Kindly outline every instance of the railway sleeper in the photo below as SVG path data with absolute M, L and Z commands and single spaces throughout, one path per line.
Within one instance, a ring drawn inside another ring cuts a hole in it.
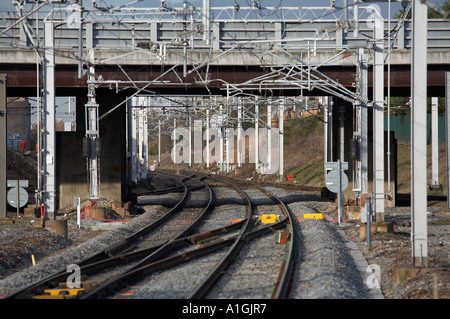
M 191 236 L 189 239 L 189 242 L 193 244 L 198 244 L 205 241 L 214 236 L 211 232 L 205 232 L 198 235 Z

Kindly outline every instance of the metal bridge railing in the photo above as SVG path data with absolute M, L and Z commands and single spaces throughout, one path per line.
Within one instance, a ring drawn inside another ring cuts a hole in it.
M 267 50 L 274 46 L 282 46 L 288 49 L 305 49 L 311 46 L 314 41 L 316 50 L 323 50 L 333 48 L 364 46 L 372 42 L 373 34 L 373 28 L 370 20 L 359 20 L 359 36 L 355 37 L 352 30 L 345 31 L 345 25 L 339 20 L 295 21 L 275 22 L 264 21 L 216 20 L 211 23 L 211 45 L 213 50 L 225 50 L 239 44 L 243 47 L 255 50 Z M 96 49 L 120 49 L 127 50 L 135 48 L 155 48 L 164 43 L 177 44 L 181 46 L 183 42 L 180 35 L 190 33 L 185 38 L 188 42 L 190 48 L 199 49 L 210 49 L 203 38 L 201 21 L 191 23 L 187 26 L 178 21 L 129 21 L 123 20 L 119 24 L 115 21 L 105 22 L 88 22 L 83 24 L 83 43 L 90 42 Z M 29 39 L 39 39 L 38 44 L 41 48 L 43 44 L 43 18 L 39 19 L 39 24 L 37 29 L 35 19 L 28 19 L 26 27 L 19 23 L 5 32 L 1 32 L 17 21 L 17 17 L 10 16 L 2 12 L 0 18 L 0 49 L 32 48 L 34 43 Z M 428 50 L 450 50 L 450 24 L 448 20 L 435 19 L 428 22 Z M 79 30 L 74 28 L 69 28 L 63 21 L 56 24 L 55 33 L 55 46 L 59 49 L 71 49 L 78 48 Z M 406 20 L 404 25 L 398 26 L 396 20 L 390 20 L 391 34 L 395 35 L 393 49 L 411 49 L 411 21 Z M 387 35 L 389 22 L 385 19 L 385 48 L 388 43 Z

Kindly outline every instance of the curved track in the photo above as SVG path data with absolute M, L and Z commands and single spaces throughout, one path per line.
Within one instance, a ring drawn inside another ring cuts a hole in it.
M 209 196 L 211 196 L 211 190 L 203 183 L 192 178 L 186 177 L 182 178 L 165 174 L 166 178 L 171 179 L 180 185 L 178 188 L 182 187 L 183 191 L 175 206 L 156 220 L 146 225 L 138 231 L 105 250 L 90 257 L 79 263 L 80 269 L 83 274 L 95 274 L 107 268 L 115 267 L 122 268 L 130 267 L 130 263 L 135 263 L 131 267 L 135 267 L 140 263 L 157 257 L 164 248 L 174 239 L 184 236 L 200 219 L 202 214 L 205 214 L 210 208 L 211 200 L 208 200 L 206 206 L 195 214 L 191 214 L 191 223 L 186 226 L 186 224 L 176 225 L 173 221 L 180 217 L 185 204 L 192 192 L 206 190 Z M 5 298 L 12 299 L 30 298 L 48 289 L 52 289 L 59 286 L 62 281 L 66 280 L 67 276 L 67 272 L 61 271 L 27 287 Z M 163 226 L 174 223 L 177 227 L 171 227 L 162 232 L 165 236 L 161 237 L 161 230 Z M 120 272 L 120 269 L 115 269 L 115 272 Z
M 246 184 L 246 187 L 256 188 L 275 203 L 280 209 L 280 220 L 269 224 L 262 224 L 255 216 L 256 208 L 251 199 L 243 189 L 227 180 L 219 179 L 208 176 L 176 176 L 164 173 L 157 173 L 180 184 L 167 190 L 159 190 L 139 194 L 143 196 L 171 192 L 182 192 L 177 204 L 164 215 L 147 225 L 137 232 L 102 252 L 88 258 L 79 264 L 84 286 L 76 292 L 75 298 L 120 298 L 122 292 L 134 286 L 143 287 L 139 282 L 143 282 L 156 273 L 161 274 L 166 273 L 174 277 L 170 272 L 180 264 L 186 265 L 188 272 L 196 273 L 196 277 L 192 276 L 193 284 L 182 291 L 181 298 L 208 298 L 208 294 L 218 285 L 223 274 L 231 270 L 230 266 L 234 264 L 243 247 L 249 247 L 254 239 L 263 237 L 279 229 L 284 230 L 278 233 L 286 239 L 282 257 L 279 261 L 279 271 L 272 285 L 270 298 L 286 298 L 295 252 L 295 245 L 292 239 L 296 238 L 290 212 L 282 201 L 259 186 Z M 244 203 L 245 210 L 244 217 L 239 221 L 224 226 L 201 231 L 201 224 L 207 225 L 208 217 L 214 209 L 214 189 L 220 187 L 231 188 L 238 193 Z M 6 298 L 30 298 L 57 287 L 67 279 L 67 272 L 60 272 L 28 287 Z M 205 259 L 212 258 L 201 274 L 198 267 L 190 261 Z M 132 298 L 148 298 L 149 295 L 136 293 Z M 62 298 L 69 296 L 64 294 Z

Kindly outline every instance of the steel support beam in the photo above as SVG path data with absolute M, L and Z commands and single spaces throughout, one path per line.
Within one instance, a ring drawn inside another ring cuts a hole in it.
M 173 130 L 172 134 L 173 140 L 173 144 L 172 157 L 173 163 L 177 163 L 177 159 L 178 153 L 176 143 L 177 145 L 177 139 L 176 118 L 174 118 L 173 121 Z
M 88 52 L 88 59 L 90 63 L 89 68 L 87 84 L 88 86 L 88 100 L 85 105 L 86 127 L 86 137 L 89 141 L 89 155 L 88 160 L 89 182 L 89 198 L 92 200 L 96 200 L 100 199 L 100 174 L 99 163 L 100 159 L 99 157 L 101 149 L 101 143 L 99 133 L 99 106 L 96 101 L 96 89 L 95 68 L 94 64 L 95 62 L 94 49 L 87 46 Z
M 219 157 L 220 165 L 222 165 L 221 172 L 223 169 L 224 159 L 223 155 L 224 149 L 224 133 L 223 122 L 221 122 L 218 128 L 219 147 Z M 220 104 L 219 109 L 219 119 L 222 119 L 222 108 L 223 108 L 222 104 Z
M 334 100 L 332 96 L 328 96 L 328 105 L 327 122 L 328 130 L 327 134 L 328 142 L 328 161 L 333 161 L 334 154 L 333 153 L 333 110 Z
M 136 98 L 134 97 L 128 101 L 128 105 L 129 127 L 130 127 L 129 132 L 129 141 L 128 146 L 129 144 L 130 168 L 130 175 L 129 179 L 131 183 L 137 183 L 137 162 L 136 158 L 137 150 L 137 136 L 136 113 L 136 109 L 133 107 L 135 103 Z
M 428 262 L 427 227 L 427 173 L 426 169 L 427 157 L 427 145 L 426 141 L 427 131 L 427 80 L 425 74 L 427 74 L 427 8 L 426 4 L 422 4 L 420 0 L 413 0 L 412 11 L 412 77 L 411 81 L 412 85 L 412 94 L 411 139 L 412 144 L 411 153 L 411 219 L 412 227 L 411 232 L 413 265 L 419 267 L 427 266 Z
M 192 136 L 192 119 L 190 114 L 188 113 L 188 152 L 188 167 L 191 168 L 192 166 L 192 143 L 193 145 Z
M 242 101 L 243 100 L 239 99 L 238 104 L 238 113 L 237 140 L 237 165 L 239 168 L 242 167 L 242 149 L 243 151 L 242 142 Z M 244 151 L 245 149 L 245 143 L 244 145 Z
M 206 168 L 210 169 L 210 113 L 209 115 L 210 110 L 209 109 L 210 105 L 208 105 L 208 107 L 206 110 L 206 124 L 205 122 L 206 128 Z
M 439 158 L 438 141 L 438 97 L 431 97 L 431 125 L 432 159 L 432 175 L 431 186 L 436 188 L 439 184 L 439 163 L 438 156 Z
M 354 21 L 353 30 L 353 37 L 357 38 L 358 36 L 359 38 L 359 4 L 358 6 L 359 0 L 353 0 L 353 8 L 354 10 L 353 15 Z
M 143 170 L 142 171 L 142 175 L 141 175 L 143 179 L 147 178 L 148 164 L 148 110 L 149 110 L 148 106 L 149 99 L 145 97 L 144 101 L 144 105 L 147 106 L 142 110 L 143 132 L 142 141 L 143 139 L 143 147 L 142 160 L 141 158 Z
M 138 164 L 139 179 L 143 178 L 143 173 L 144 151 L 144 118 L 145 102 L 145 98 L 143 97 L 137 97 L 137 102 L 136 106 L 138 107 L 137 112 L 138 134 L 137 133 L 138 149 L 138 160 L 139 166 Z
M 161 160 L 161 121 L 159 118 L 158 123 L 158 167 L 160 166 Z
M 374 37 L 375 41 L 374 46 L 373 79 L 373 115 L 374 124 L 373 127 L 373 165 L 374 199 L 375 211 L 377 220 L 384 220 L 384 194 L 385 196 L 384 185 L 384 21 L 380 13 L 378 11 L 374 23 Z
M 6 107 L 7 103 L 6 92 L 6 74 L 0 74 L 0 220 L 7 218 L 7 159 L 7 112 Z
M 322 98 L 322 99 L 324 111 L 324 176 L 325 178 L 327 174 L 326 163 L 330 161 L 329 158 L 329 153 L 328 149 L 330 142 L 328 139 L 329 122 L 328 118 L 329 108 L 329 101 L 330 97 L 326 96 Z
M 55 66 L 54 43 L 54 23 L 46 20 L 44 30 L 44 74 L 43 78 L 44 86 L 44 90 L 43 97 L 44 103 L 43 107 L 44 111 L 43 158 L 43 200 L 46 217 L 50 219 L 55 219 L 56 204 L 55 200 L 56 196 L 56 178 L 55 173 L 56 169 L 55 154 L 55 104 Z
M 368 194 L 368 156 L 369 152 L 368 141 L 368 107 L 366 103 L 361 103 L 360 108 L 360 121 L 361 125 L 360 132 L 360 142 L 359 149 L 360 167 L 361 171 L 360 174 L 361 180 L 360 182 L 361 194 Z M 363 49 L 359 49 L 358 54 L 359 59 L 360 81 L 360 92 L 362 99 L 366 101 L 368 96 L 368 66 L 367 55 L 365 55 Z M 361 207 L 361 222 L 366 222 L 367 217 L 366 210 L 368 205 L 364 205 L 364 207 Z
M 272 124 L 272 100 L 270 99 L 268 100 L 267 111 L 267 160 L 267 171 L 270 172 L 271 170 L 272 159 L 271 155 L 272 155 L 271 151 L 272 145 L 271 140 L 272 142 L 272 130 L 271 132 Z
M 231 152 L 230 141 L 231 137 L 230 130 L 228 127 L 224 128 L 225 147 L 226 157 L 226 173 L 230 172 L 230 150 Z
M 254 157 L 255 165 L 255 169 L 256 173 L 258 171 L 259 157 L 259 102 L 257 97 L 255 100 L 255 116 L 254 120 L 255 124 L 255 134 L 254 132 L 255 140 L 255 159 Z
M 211 34 L 210 36 L 211 31 L 210 16 L 210 0 L 203 0 L 203 5 L 202 12 L 203 16 L 202 17 L 204 30 L 203 31 L 203 41 L 204 39 L 206 45 L 210 45 L 210 40 Z
M 283 145 L 284 141 L 284 112 L 286 100 L 284 97 L 280 102 L 279 109 L 279 177 L 280 181 L 283 181 L 284 169 L 283 161 L 284 157 L 284 149 Z
M 345 105 L 341 105 L 338 107 L 339 117 L 339 158 L 341 162 L 345 162 L 344 154 L 345 154 L 344 150 L 345 144 Z

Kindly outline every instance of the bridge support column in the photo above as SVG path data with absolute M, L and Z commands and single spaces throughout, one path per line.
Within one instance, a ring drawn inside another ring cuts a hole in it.
M 43 81 L 44 83 L 44 129 L 43 140 L 44 144 L 43 155 L 43 200 L 46 216 L 50 219 L 55 219 L 56 207 L 56 179 L 55 172 L 56 168 L 55 147 L 55 67 L 54 44 L 54 23 L 46 20 L 44 28 L 44 57 L 43 61 L 44 71 Z
M 375 26 L 374 34 L 375 42 L 374 50 L 373 75 L 373 103 L 374 120 L 373 135 L 374 171 L 374 197 L 375 211 L 377 220 L 384 220 L 384 198 L 385 194 L 384 187 L 384 21 L 378 11 L 374 24 Z
M 411 159 L 411 223 L 412 227 L 411 232 L 413 265 L 416 267 L 428 267 L 427 220 L 427 174 L 425 162 L 427 163 L 426 145 L 427 127 L 426 123 L 427 103 L 427 77 L 424 76 L 427 72 L 427 5 L 421 3 L 421 0 L 413 0 L 412 11 L 412 41 L 412 65 L 411 80 L 412 100 L 411 111 L 412 115 L 411 120 L 411 140 L 412 144 Z
M 85 107 L 88 101 L 87 96 L 84 94 L 76 97 L 77 104 L 76 111 L 76 132 L 57 132 L 56 137 L 57 146 L 56 159 L 56 171 L 58 190 L 58 202 L 60 209 L 73 206 L 73 197 L 80 197 L 81 201 L 90 200 L 90 177 L 85 170 L 89 159 L 83 155 L 87 154 L 88 148 L 81 150 L 88 145 L 83 145 L 85 141 L 86 124 L 85 117 Z M 126 201 L 126 175 L 125 168 L 127 167 L 126 158 L 126 126 L 124 122 L 126 115 L 125 107 L 118 109 L 101 120 L 102 125 L 99 129 L 99 136 L 102 136 L 101 163 L 101 172 L 99 169 L 98 187 L 101 198 L 122 201 Z M 114 106 L 124 101 L 122 97 L 111 95 L 97 95 L 99 113 L 103 114 Z M 100 155 L 99 148 L 96 155 Z

